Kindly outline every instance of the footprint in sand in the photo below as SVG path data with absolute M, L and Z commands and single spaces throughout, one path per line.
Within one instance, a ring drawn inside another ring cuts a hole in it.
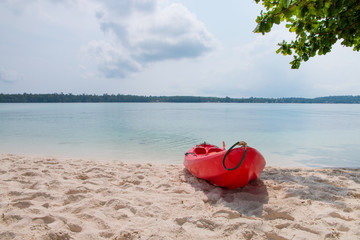
M 176 218 L 175 221 L 177 224 L 181 226 L 185 223 L 189 221 L 189 217 L 184 217 L 180 218 Z
M 283 219 L 289 220 L 294 222 L 295 218 L 291 216 L 288 212 L 284 211 L 280 211 L 268 208 L 264 209 L 266 212 L 265 216 L 264 214 L 264 219 L 268 220 Z
M 54 222 L 55 220 L 55 218 L 51 216 L 45 216 L 43 217 L 33 218 L 32 221 L 39 224 L 49 224 Z
M 18 202 L 13 204 L 13 206 L 14 206 L 21 209 L 28 208 L 32 205 L 34 205 L 29 201 L 20 201 Z
M 67 197 L 68 198 L 64 200 L 63 205 L 67 205 L 71 203 L 77 202 L 85 198 L 86 198 L 86 196 L 79 194 L 73 194 L 75 195 L 70 195 Z
M 72 239 L 70 235 L 66 232 L 62 231 L 55 232 L 51 230 L 52 231 L 49 231 L 48 235 L 49 239 L 64 240 L 68 240 Z
M 239 212 L 227 210 L 220 210 L 216 212 L 213 215 L 213 217 L 223 217 L 229 219 L 233 219 L 241 217 L 241 214 Z
M 354 221 L 354 219 L 349 217 L 345 217 L 336 212 L 331 212 L 329 215 L 334 218 L 338 218 L 346 221 Z
M 34 172 L 26 172 L 20 175 L 30 177 L 37 176 L 38 176 L 38 174 Z
M 7 194 L 10 196 L 18 196 L 22 195 L 22 192 L 16 191 L 11 191 Z
M 19 215 L 8 215 L 2 214 L 2 220 L 8 224 L 11 224 L 19 221 L 23 219 L 24 218 Z M 0 239 L 2 239 L 1 237 Z
M 89 179 L 89 176 L 87 174 L 83 173 L 82 174 L 78 174 L 76 177 L 76 178 L 81 180 L 85 180 Z
M 217 224 L 214 222 L 210 220 L 203 218 L 200 219 L 195 223 L 198 228 L 203 228 L 208 229 L 213 231 L 217 226 L 218 228 L 218 224 Z
M 169 191 L 169 190 L 171 186 L 172 185 L 165 183 L 163 183 L 159 185 L 155 188 L 158 189 L 162 188 L 160 189 L 164 191 Z
M 281 236 L 273 232 L 269 232 L 265 233 L 265 234 L 267 238 L 267 239 L 274 240 L 288 240 L 288 239 Z
M 66 224 L 68 225 L 70 231 L 75 232 L 80 232 L 82 231 L 82 227 L 80 225 L 71 223 Z
M 68 195 L 72 195 L 82 193 L 86 193 L 90 191 L 91 190 L 85 187 L 79 187 L 75 189 L 70 189 L 65 193 Z

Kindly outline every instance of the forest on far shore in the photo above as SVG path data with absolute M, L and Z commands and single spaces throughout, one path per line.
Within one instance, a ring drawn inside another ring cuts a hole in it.
M 0 94 L 0 103 L 75 103 L 77 102 L 82 103 L 93 102 L 91 103 L 108 102 L 157 102 L 180 103 L 328 103 L 333 104 L 337 103 L 354 104 L 360 104 L 360 96 L 333 96 L 310 98 L 299 98 L 295 97 L 285 98 L 264 98 L 252 97 L 248 98 L 212 97 L 190 96 L 148 96 L 126 95 L 121 94 L 113 95 L 106 94 L 100 95 L 83 94 L 79 95 L 59 93 L 41 94 L 24 93 L 22 94 Z

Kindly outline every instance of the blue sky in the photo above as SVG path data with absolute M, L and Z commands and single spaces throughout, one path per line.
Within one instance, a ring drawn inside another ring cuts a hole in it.
M 360 95 L 360 80 L 358 73 L 360 54 L 338 44 L 333 49 L 331 53 L 325 56 L 318 56 L 303 64 L 300 70 L 291 70 L 289 63 L 292 57 L 286 57 L 276 54 L 277 42 L 295 37 L 283 27 L 275 27 L 272 32 L 264 36 L 252 32 L 256 25 L 255 20 L 262 8 L 253 1 L 233 0 L 186 0 L 180 1 L 160 0 L 12 0 L 2 0 L 0 4 L 0 93 L 47 93 L 100 94 L 173 95 L 185 95 L 229 97 L 311 97 L 334 95 Z

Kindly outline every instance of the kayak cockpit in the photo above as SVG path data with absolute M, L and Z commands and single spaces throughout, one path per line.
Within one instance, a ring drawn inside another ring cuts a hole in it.
M 217 147 L 213 145 L 205 144 L 200 144 L 202 145 L 197 145 L 192 151 L 194 154 L 199 155 L 205 155 L 217 153 L 224 151 L 225 149 Z

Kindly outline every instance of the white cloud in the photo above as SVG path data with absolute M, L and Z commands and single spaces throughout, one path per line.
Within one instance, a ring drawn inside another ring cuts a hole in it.
M 106 35 L 106 40 L 93 41 L 88 44 L 87 48 L 91 56 L 93 56 L 99 65 L 99 69 L 106 77 L 113 78 L 123 78 L 134 72 L 137 72 L 146 67 L 148 63 L 166 60 L 174 60 L 186 58 L 196 58 L 202 56 L 216 47 L 216 40 L 206 29 L 203 23 L 198 20 L 195 15 L 191 13 L 183 5 L 175 3 L 163 6 L 159 4 L 159 1 L 106 1 L 102 9 L 97 9 L 97 15 L 101 29 Z
M 140 64 L 127 55 L 126 50 L 121 47 L 123 46 L 116 46 L 104 41 L 100 40 L 101 41 L 93 41 L 89 43 L 86 49 L 87 53 L 92 57 L 93 57 L 98 65 L 99 69 L 106 77 L 110 78 L 114 78 L 118 77 L 122 78 L 129 74 L 129 73 L 141 71 L 142 67 Z
M 109 0 L 105 1 L 95 0 L 36 0 L 32 1 L 20 0 L 5 0 L 2 4 L 15 15 L 19 16 L 16 24 L 21 26 L 23 32 L 27 32 L 33 36 L 38 37 L 39 41 L 32 42 L 33 45 L 41 45 L 45 44 L 51 48 L 50 44 L 55 42 L 55 36 L 60 37 L 59 43 L 72 39 L 83 44 L 82 53 L 88 52 L 84 54 L 94 62 L 90 64 L 92 68 L 95 63 L 100 74 L 107 78 L 125 78 L 146 68 L 149 63 L 169 60 L 190 59 L 200 57 L 213 50 L 216 46 L 216 40 L 207 30 L 202 22 L 184 6 L 178 3 L 173 3 L 162 0 Z M 87 63 L 83 62 L 79 63 L 90 69 L 88 63 L 90 59 L 86 59 Z M 87 44 L 83 43 L 86 38 Z M 31 17 L 31 21 L 26 21 Z
M 156 0 L 124 0 L 109 0 L 105 1 L 98 1 L 101 2 L 112 17 L 124 17 L 129 16 L 134 12 L 140 12 L 142 13 L 153 12 L 156 7 L 158 1 Z

